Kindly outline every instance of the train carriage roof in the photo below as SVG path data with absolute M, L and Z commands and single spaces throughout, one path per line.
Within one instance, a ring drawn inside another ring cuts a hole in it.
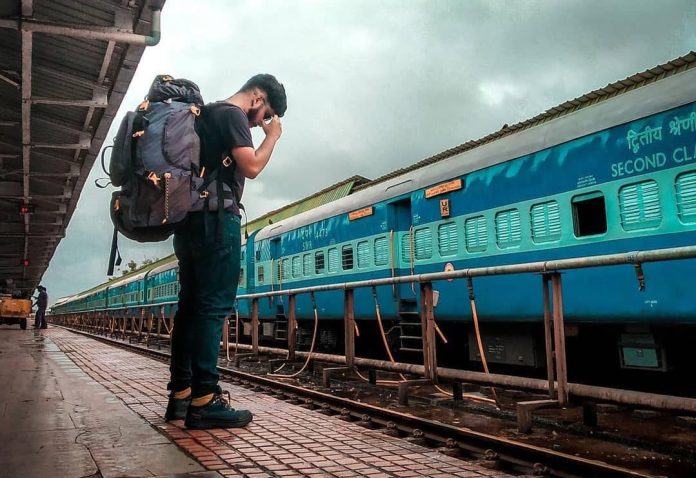
M 159 273 L 178 267 L 178 260 L 173 256 L 169 256 L 172 260 L 168 262 L 164 263 L 157 267 L 150 270 L 148 275 L 148 279 L 149 278 Z
M 395 171 L 364 185 L 351 195 L 345 198 L 265 227 L 256 235 L 256 240 L 263 240 L 335 215 L 342 214 L 474 171 L 538 151 L 608 128 L 692 102 L 696 99 L 696 53 L 692 53 L 616 82 L 550 109 L 535 117 L 508 127 L 477 140 L 472 140 L 421 161 L 409 167 Z

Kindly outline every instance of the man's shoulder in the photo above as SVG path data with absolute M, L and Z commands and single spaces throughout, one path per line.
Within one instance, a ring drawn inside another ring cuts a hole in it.
M 246 116 L 243 110 L 237 106 L 223 101 L 217 101 L 219 102 L 209 103 L 204 106 L 204 117 L 206 117 L 217 120 L 245 120 Z

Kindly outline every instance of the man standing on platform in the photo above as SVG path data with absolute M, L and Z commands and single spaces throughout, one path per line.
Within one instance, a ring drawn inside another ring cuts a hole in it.
M 40 328 L 45 330 L 47 327 L 47 322 L 45 317 L 45 313 L 47 306 L 48 301 L 48 297 L 45 286 L 39 285 L 37 289 L 39 293 L 36 300 L 33 305 L 37 305 L 38 308 L 35 314 L 35 318 L 34 327 L 36 329 Z
M 217 172 L 216 181 L 223 181 L 208 189 L 205 211 L 190 213 L 186 221 L 174 233 L 174 249 L 179 262 L 180 292 L 172 336 L 169 391 L 171 391 L 164 420 L 185 419 L 186 427 L 198 429 L 243 427 L 253 419 L 248 410 L 235 410 L 224 397 L 218 383 L 217 361 L 224 322 L 233 310 L 239 280 L 241 243 L 240 217 L 241 199 L 245 178 L 254 179 L 266 166 L 282 131 L 281 119 L 287 108 L 285 89 L 273 75 L 260 74 L 250 78 L 239 91 L 225 100 L 205 105 L 198 120 L 197 130 L 201 140 L 201 175 Z M 254 150 L 250 128 L 256 126 L 263 128 L 265 138 L 258 149 Z

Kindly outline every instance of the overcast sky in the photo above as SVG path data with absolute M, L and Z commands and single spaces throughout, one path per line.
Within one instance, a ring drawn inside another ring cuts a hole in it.
M 355 174 L 375 178 L 467 141 L 531 117 L 551 107 L 605 85 L 696 50 L 696 0 L 566 0 L 562 1 L 424 0 L 207 0 L 203 2 L 167 0 L 162 15 L 162 41 L 146 50 L 108 138 L 112 138 L 123 114 L 140 103 L 156 73 L 191 79 L 199 85 L 206 101 L 222 100 L 235 92 L 250 76 L 261 72 L 274 74 L 286 87 L 289 108 L 283 120 L 283 134 L 268 166 L 257 179 L 247 182 L 243 200 L 251 219 L 316 192 Z M 83 191 L 77 209 L 43 280 L 52 301 L 105 282 L 112 227 L 107 210 L 112 189 L 98 190 L 92 180 L 103 175 L 97 162 Z M 171 242 L 143 245 L 120 238 L 120 249 L 125 263 L 172 254 Z M 264 136 L 261 131 L 253 132 L 257 146 Z

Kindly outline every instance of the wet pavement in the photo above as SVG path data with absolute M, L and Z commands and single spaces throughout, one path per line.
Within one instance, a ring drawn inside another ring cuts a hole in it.
M 0 392 L 0 451 L 0 478 L 20 476 L 100 477 L 173 476 L 211 477 L 215 476 L 254 477 L 422 477 L 506 477 L 513 476 L 480 465 L 444 455 L 430 449 L 297 406 L 272 397 L 229 384 L 221 384 L 231 395 L 236 406 L 251 409 L 255 420 L 244 429 L 186 430 L 181 420 L 167 423 L 162 419 L 167 400 L 165 387 L 168 375 L 167 364 L 55 327 L 40 331 L 25 331 L 0 328 L 0 379 L 3 386 Z
M 220 477 L 219 473 L 211 473 L 172 443 L 107 389 L 95 381 L 69 358 L 71 349 L 61 350 L 50 338 L 58 329 L 38 330 L 21 330 L 17 327 L 0 326 L 0 478 L 31 477 L 153 477 L 188 476 L 200 478 Z

